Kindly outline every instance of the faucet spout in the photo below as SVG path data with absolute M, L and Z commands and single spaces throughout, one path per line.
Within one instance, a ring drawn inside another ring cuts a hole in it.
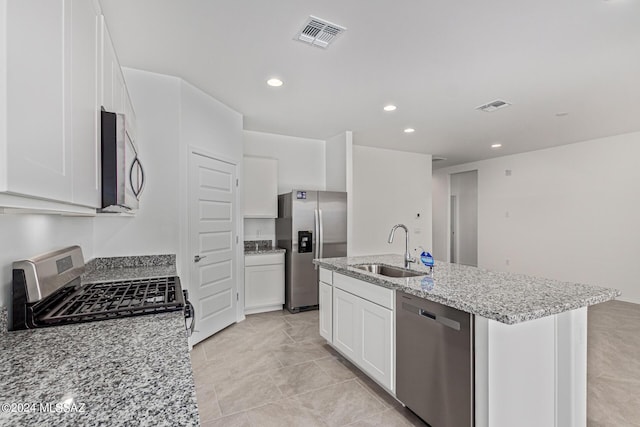
M 403 224 L 397 224 L 392 227 L 389 237 L 388 242 L 390 245 L 394 240 L 395 231 L 399 228 L 404 229 L 406 238 L 405 242 L 404 267 L 408 269 L 409 263 L 416 262 L 415 258 L 412 258 L 409 251 L 409 231 L 407 227 Z

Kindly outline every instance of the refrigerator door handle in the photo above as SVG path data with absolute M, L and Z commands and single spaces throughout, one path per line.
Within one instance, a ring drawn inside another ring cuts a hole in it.
M 319 216 L 319 211 L 318 209 L 314 209 L 314 230 L 316 242 L 315 245 L 314 258 L 319 258 L 319 249 L 320 245 L 319 234 L 320 223 Z M 318 266 L 314 263 L 314 269 L 318 271 Z
M 323 258 L 323 249 L 324 241 L 323 226 L 322 209 L 318 209 L 319 227 L 319 231 L 318 236 L 319 242 L 318 246 L 319 258 Z

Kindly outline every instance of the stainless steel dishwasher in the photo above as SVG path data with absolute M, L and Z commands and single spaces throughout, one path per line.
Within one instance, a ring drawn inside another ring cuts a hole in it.
M 474 351 L 473 316 L 468 313 L 401 292 L 397 290 L 396 301 L 396 385 L 397 398 L 432 427 L 465 427 L 474 425 Z

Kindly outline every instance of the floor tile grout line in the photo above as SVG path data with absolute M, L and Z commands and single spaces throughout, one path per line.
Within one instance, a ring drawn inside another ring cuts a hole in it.
M 331 374 L 325 369 L 316 362 L 319 360 L 323 360 L 324 358 L 323 359 L 319 359 L 313 360 L 313 364 L 314 363 L 327 375 L 331 378 L 333 378 Z M 353 378 L 349 378 L 349 380 L 358 378 L 357 377 L 357 376 L 354 372 L 353 374 Z M 335 383 L 335 384 L 339 383 L 339 381 Z M 349 368 L 344 367 L 347 369 Z
M 343 384 L 347 383 L 347 382 L 355 380 L 355 378 L 354 378 L 346 380 L 340 381 L 339 381 L 333 384 L 328 385 L 321 387 L 316 388 L 300 393 L 289 396 L 289 397 L 293 397 L 297 398 L 300 396 L 311 393 L 316 392 L 325 388 L 332 387 Z
M 297 397 L 307 393 L 316 392 L 325 388 L 334 386 L 345 383 L 349 381 L 356 379 L 354 378 L 350 378 L 352 379 L 344 380 L 339 380 L 333 383 L 329 384 L 323 386 L 310 389 L 303 392 L 297 393 L 287 396 L 285 397 L 292 398 Z M 330 375 L 326 375 L 331 379 Z
M 393 406 L 389 406 L 387 402 L 386 402 L 380 397 L 375 393 L 368 388 L 361 384 L 361 381 L 357 381 L 361 378 L 360 377 L 356 377 L 355 379 L 357 384 L 362 388 L 368 393 L 371 395 L 380 403 L 387 409 L 393 408 L 391 407 Z M 386 390 L 383 389 L 383 390 L 386 394 Z
M 383 410 L 371 413 L 369 413 L 365 415 L 361 418 L 359 418 L 347 424 L 340 426 L 342 427 L 346 427 L 351 426 L 357 423 L 368 419 L 376 415 L 378 415 L 384 413 L 384 412 L 392 410 L 392 408 L 386 408 L 386 406 Z
M 280 392 L 279 388 L 278 390 L 281 394 L 278 399 L 272 400 L 274 399 L 271 399 L 259 405 L 247 408 L 234 412 L 227 414 L 222 414 L 222 409 L 221 412 L 222 416 L 215 419 L 218 419 L 223 418 L 228 416 L 240 414 L 245 413 L 252 410 L 261 408 L 268 405 L 288 397 L 289 396 L 285 396 Z

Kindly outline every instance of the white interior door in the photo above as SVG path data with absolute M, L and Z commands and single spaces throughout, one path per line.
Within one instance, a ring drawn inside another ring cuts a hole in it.
M 195 308 L 196 325 L 191 344 L 196 344 L 236 321 L 237 288 L 235 239 L 236 231 L 236 166 L 231 164 L 191 152 L 189 170 L 189 245 L 192 257 L 189 292 L 191 301 Z

